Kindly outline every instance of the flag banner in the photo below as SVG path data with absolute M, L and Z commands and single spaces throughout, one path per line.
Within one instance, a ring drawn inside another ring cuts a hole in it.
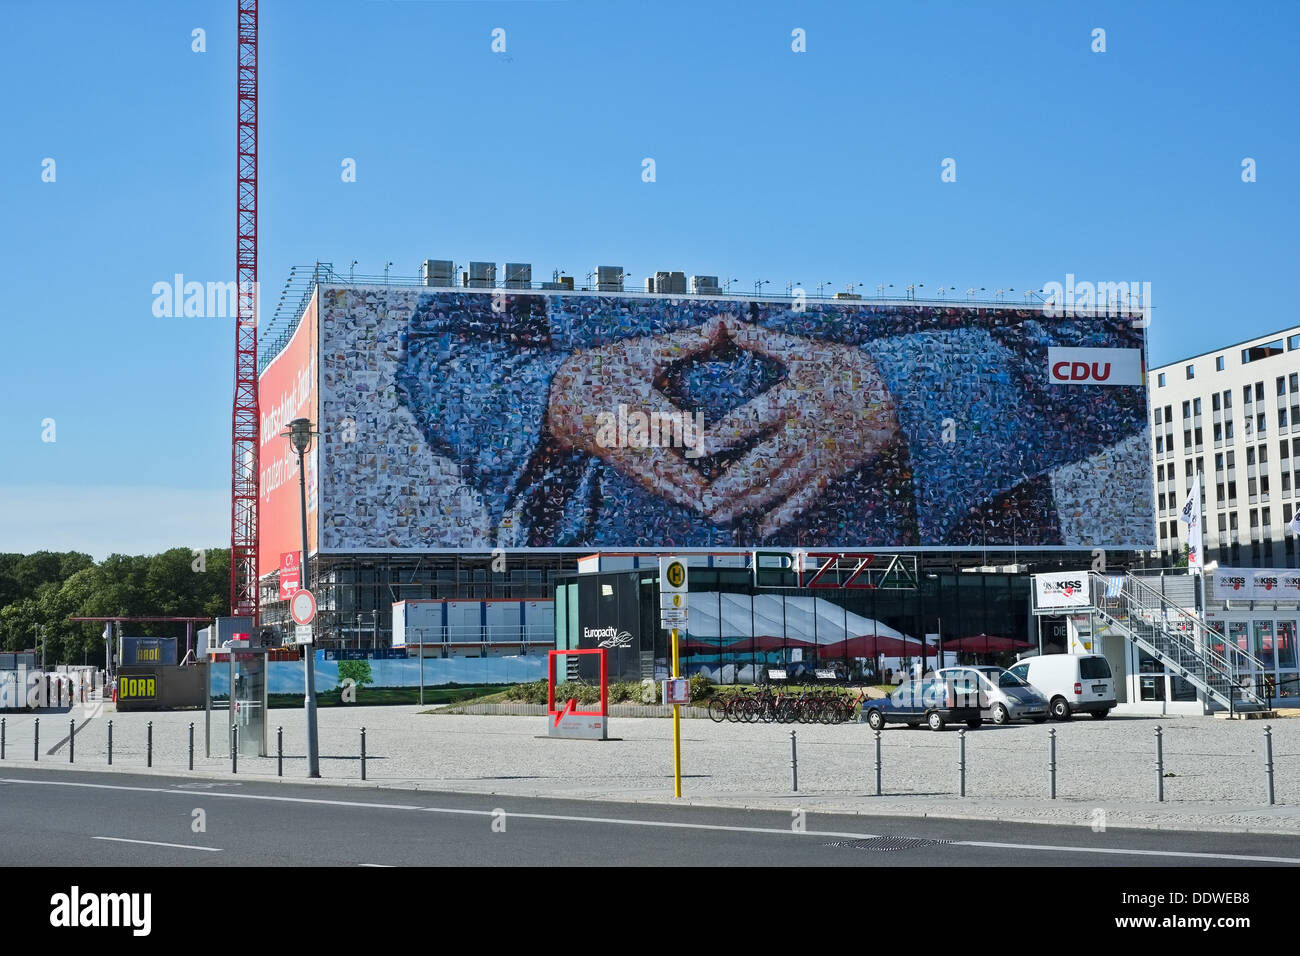
M 1200 477 L 1198 473 L 1193 480 L 1191 490 L 1179 516 L 1179 520 L 1187 524 L 1186 540 L 1188 548 L 1188 573 L 1197 573 L 1203 569 L 1200 489 Z

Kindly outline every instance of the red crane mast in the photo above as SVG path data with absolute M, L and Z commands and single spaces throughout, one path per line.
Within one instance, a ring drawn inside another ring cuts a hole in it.
M 259 450 L 259 410 L 257 369 L 257 116 L 258 56 L 257 52 L 258 0 L 238 0 L 237 107 L 237 187 L 235 383 L 232 425 L 231 615 L 252 617 L 255 626 L 259 623 L 258 558 Z

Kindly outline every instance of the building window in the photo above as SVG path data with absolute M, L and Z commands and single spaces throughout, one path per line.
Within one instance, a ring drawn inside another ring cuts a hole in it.
M 1290 491 L 1290 482 L 1291 474 L 1288 470 L 1281 474 L 1282 490 L 1284 494 Z
M 1212 410 L 1217 412 L 1221 410 L 1221 395 L 1217 392 L 1212 395 Z
M 1288 337 L 1288 348 L 1292 350 L 1300 348 L 1300 335 L 1292 335 Z
M 1158 435 L 1156 438 L 1156 450 L 1157 454 L 1162 454 L 1164 450 L 1164 439 L 1163 435 Z
M 1257 479 L 1251 476 L 1248 480 L 1248 493 L 1251 498 L 1256 497 L 1258 493 Z
M 1226 515 L 1221 512 L 1218 516 L 1218 529 L 1221 535 L 1226 532 Z
M 1291 407 L 1291 413 L 1290 418 L 1294 428 L 1297 423 L 1300 423 L 1300 404 L 1293 404 Z
M 1256 451 L 1254 446 L 1249 446 L 1246 451 L 1246 464 L 1249 466 L 1256 464 Z
M 1194 430 L 1194 442 L 1195 446 L 1200 447 L 1203 443 L 1203 431 L 1201 427 L 1196 427 Z
M 1213 434 L 1215 443 L 1221 442 L 1223 437 L 1223 432 L 1222 423 L 1216 423 L 1213 424 Z
M 1260 445 L 1258 448 L 1258 461 L 1261 466 L 1266 465 L 1268 461 L 1267 449 L 1267 445 Z
M 1235 480 L 1228 482 L 1228 501 L 1235 501 L 1237 496 Z
M 1158 495 L 1158 510 L 1162 512 L 1166 510 L 1166 496 L 1163 492 Z
M 1191 403 L 1188 401 L 1184 401 L 1182 405 L 1182 417 L 1185 419 L 1190 417 L 1191 413 Z
M 1226 454 L 1226 463 L 1228 468 L 1231 469 L 1235 468 L 1235 451 L 1228 451 Z
M 1256 431 L 1257 435 L 1263 435 L 1266 430 L 1266 413 L 1258 413 L 1256 420 Z
M 1166 383 L 1166 373 L 1158 373 L 1158 387 L 1165 387 Z
M 1190 458 L 1185 461 L 1185 475 L 1187 478 L 1191 478 L 1193 474 L 1193 463 Z
M 1268 506 L 1262 509 L 1262 525 L 1265 527 L 1271 527 L 1271 510 Z
M 1283 396 L 1286 394 L 1286 378 L 1283 376 L 1278 376 L 1276 380 L 1277 396 Z
M 1190 364 L 1185 367 L 1185 376 L 1188 381 L 1194 379 L 1195 374 L 1194 365 Z
M 1202 399 L 1198 397 L 1193 400 L 1193 414 L 1198 416 L 1202 414 Z
M 1268 495 L 1270 492 L 1269 476 L 1267 474 L 1260 476 L 1260 491 L 1262 495 Z
M 1162 410 L 1158 405 L 1154 410 L 1154 423 L 1158 425 L 1162 424 L 1163 420 L 1162 415 Z
M 1185 429 L 1183 436 L 1183 443 L 1185 450 L 1191 448 L 1192 444 L 1192 431 L 1189 429 Z
M 1216 471 L 1222 471 L 1224 466 L 1224 457 L 1222 453 L 1217 453 L 1215 456 L 1215 467 Z
M 1249 526 L 1253 529 L 1258 527 L 1258 509 L 1249 509 Z
M 1225 499 L 1225 487 L 1223 483 L 1218 483 L 1216 487 L 1216 500 L 1222 503 Z
M 1262 402 L 1264 397 L 1263 381 L 1255 382 L 1255 397 L 1256 401 Z
M 1232 441 L 1234 436 L 1233 433 L 1233 421 L 1228 421 L 1224 423 L 1225 427 L 1225 439 L 1228 441 Z
M 1292 372 L 1289 377 L 1289 390 L 1294 393 L 1296 392 L 1300 392 L 1300 373 L 1296 373 Z
M 1282 439 L 1279 443 L 1280 458 L 1289 458 L 1289 445 L 1288 440 Z
M 1229 518 L 1230 530 L 1234 531 L 1238 530 L 1238 515 L 1235 511 L 1230 513 Z
M 1216 357 L 1216 371 L 1223 371 L 1225 366 L 1225 361 L 1223 356 L 1218 356 L 1220 357 Z
M 1241 362 L 1245 364 L 1283 353 L 1283 340 L 1279 339 L 1272 342 L 1241 350 Z
M 1166 422 L 1172 421 L 1172 405 L 1166 405 L 1164 409 L 1164 415 Z
M 1286 408 L 1279 408 L 1278 410 L 1279 428 L 1285 428 L 1288 424 L 1288 412 Z

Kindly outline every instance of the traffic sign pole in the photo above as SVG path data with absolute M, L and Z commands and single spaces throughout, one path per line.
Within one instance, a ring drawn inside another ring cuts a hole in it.
M 675 797 L 679 799 L 682 795 L 681 770 L 680 704 L 673 704 L 674 761 L 674 773 Z M 679 632 L 677 628 L 673 628 L 671 632 L 672 638 L 672 675 L 675 680 L 680 677 L 679 648 Z

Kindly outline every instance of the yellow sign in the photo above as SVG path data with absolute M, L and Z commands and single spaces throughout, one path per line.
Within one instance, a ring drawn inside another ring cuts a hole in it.
M 156 695 L 156 677 L 127 677 L 120 678 L 118 700 L 137 700 L 154 699 Z
M 672 588 L 681 588 L 684 584 L 686 580 L 686 571 L 684 563 L 680 561 L 673 561 L 667 565 L 666 577 L 667 581 Z

